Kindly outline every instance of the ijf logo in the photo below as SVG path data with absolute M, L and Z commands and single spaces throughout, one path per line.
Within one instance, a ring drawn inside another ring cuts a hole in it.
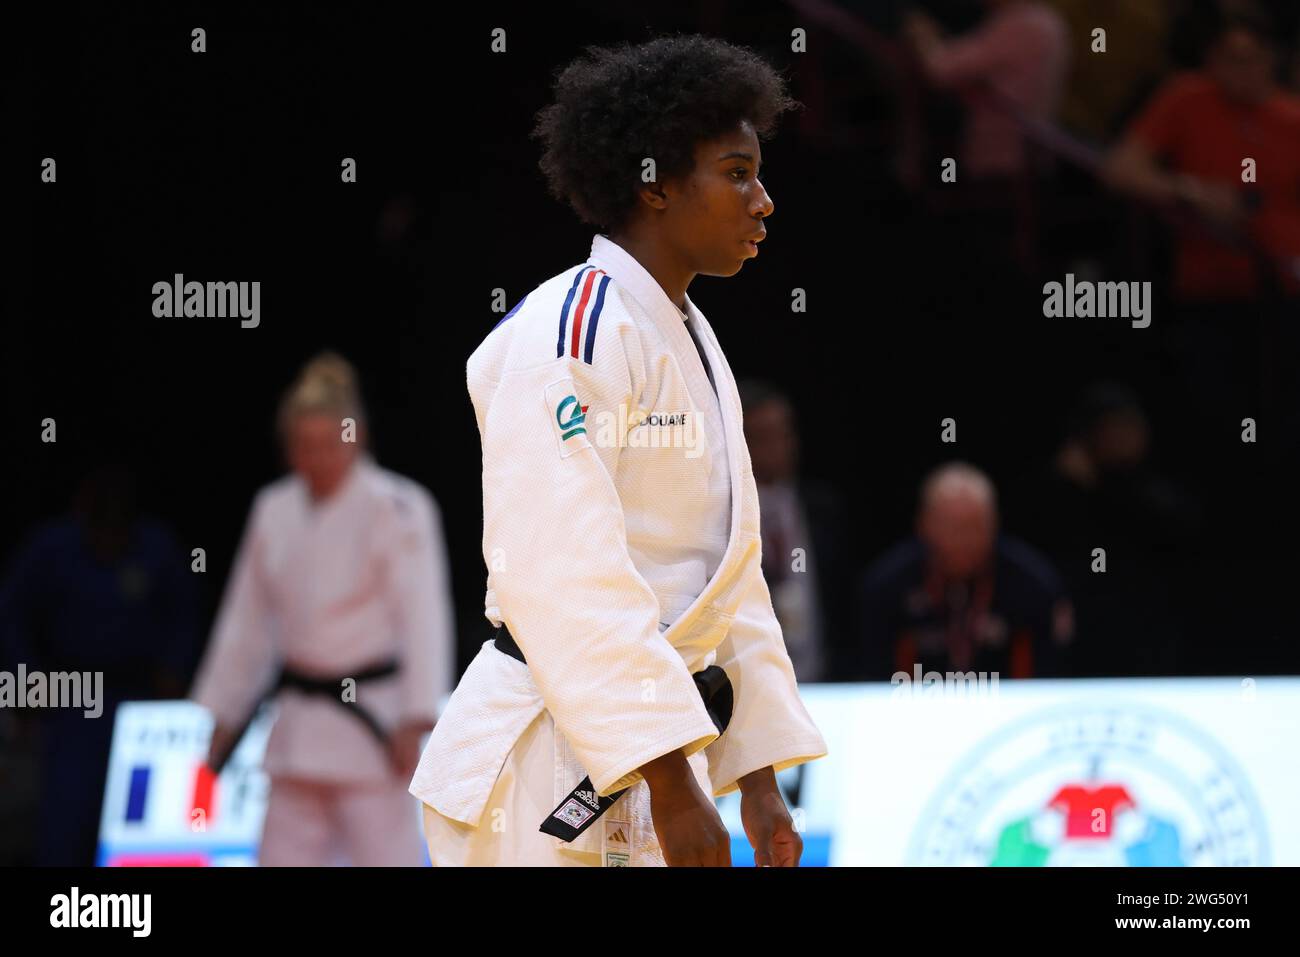
M 975 749 L 941 785 L 921 817 L 907 854 L 908 865 L 1077 866 L 1268 866 L 1269 852 L 1263 817 L 1250 785 L 1229 754 L 1205 731 L 1178 716 L 1135 705 L 1118 703 L 1051 710 L 1008 726 Z
M 575 799 L 571 798 L 556 812 L 554 816 L 576 828 L 581 827 L 586 821 L 592 817 L 594 812 L 580 803 Z

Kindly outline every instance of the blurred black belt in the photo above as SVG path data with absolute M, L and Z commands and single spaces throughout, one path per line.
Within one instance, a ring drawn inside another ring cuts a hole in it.
M 356 701 L 344 701 L 340 691 L 344 681 L 351 680 L 358 684 L 395 676 L 400 670 L 400 662 L 394 658 L 348 674 L 331 677 L 321 677 L 304 674 L 286 666 L 282 669 L 272 694 L 287 688 L 307 694 L 322 695 L 339 705 L 362 722 L 383 747 L 387 745 L 388 733 L 373 714 Z
M 540 830 L 557 837 L 566 842 L 571 842 L 581 834 L 626 792 L 625 788 L 604 797 L 598 796 L 587 774 L 541 825 Z M 691 675 L 707 711 L 720 736 L 727 729 L 732 715 L 734 702 L 732 685 L 724 669 L 714 664 Z M 495 648 L 527 665 L 524 655 L 506 627 L 502 626 L 496 629 Z
M 392 677 L 401 671 L 400 660 L 391 658 L 344 675 L 325 677 L 305 674 L 283 665 L 271 686 L 257 701 L 237 730 L 223 753 L 215 755 L 210 766 L 214 773 L 219 774 L 264 703 L 275 697 L 280 690 L 291 689 L 307 694 L 325 696 L 359 719 L 383 747 L 387 747 L 388 733 L 373 714 L 355 701 L 344 701 L 341 693 L 344 680 L 352 680 L 357 684 Z

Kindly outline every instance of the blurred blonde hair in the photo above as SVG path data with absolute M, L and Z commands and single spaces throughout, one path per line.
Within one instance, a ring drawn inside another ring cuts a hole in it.
M 297 416 L 305 414 L 326 414 L 340 421 L 346 417 L 351 417 L 360 425 L 366 421 L 355 368 L 345 359 L 333 351 L 325 351 L 312 358 L 303 366 L 295 380 L 284 393 L 280 402 L 276 420 L 277 432 L 282 443 L 287 439 L 289 427 Z

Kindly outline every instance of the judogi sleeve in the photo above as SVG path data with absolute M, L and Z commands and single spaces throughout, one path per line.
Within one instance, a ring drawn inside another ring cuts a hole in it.
M 755 568 L 751 585 L 743 599 L 727 637 L 719 646 L 716 663 L 725 669 L 732 683 L 734 699 L 732 718 L 725 733 L 707 749 L 709 773 L 716 797 L 738 790 L 740 777 L 770 765 L 777 771 L 827 755 L 826 744 L 799 696 L 794 672 L 772 604 L 769 590 L 761 571 Z
M 617 434 L 620 404 L 634 409 L 629 339 L 608 316 L 598 332 L 593 363 L 567 356 L 524 369 L 503 372 L 494 390 L 470 360 L 469 385 L 479 419 L 483 447 L 484 555 L 501 618 L 523 652 L 547 709 L 602 796 L 637 782 L 639 766 L 678 748 L 691 755 L 718 736 L 683 660 L 658 631 L 659 602 L 629 556 L 622 501 L 614 482 L 621 453 Z M 656 488 L 635 488 L 626 492 L 634 503 L 670 514 L 671 501 L 656 500 Z
M 438 705 L 451 690 L 454 655 L 453 606 L 440 510 L 431 495 L 423 493 L 410 496 L 411 507 L 408 513 L 395 513 L 396 526 L 387 545 L 387 597 L 402 649 L 401 694 L 402 721 L 434 723 L 438 715 Z
M 252 506 L 249 519 L 235 557 L 210 642 L 192 689 L 191 698 L 211 710 L 218 724 L 239 727 L 246 720 L 272 680 L 277 662 L 277 653 L 264 572 L 265 498 L 260 493 Z

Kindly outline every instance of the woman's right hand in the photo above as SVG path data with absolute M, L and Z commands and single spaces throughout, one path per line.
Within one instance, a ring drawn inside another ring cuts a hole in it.
M 712 800 L 701 789 L 685 757 L 679 749 L 647 763 L 640 770 L 650 789 L 652 823 L 667 866 L 731 866 L 730 847 L 731 839 Z

